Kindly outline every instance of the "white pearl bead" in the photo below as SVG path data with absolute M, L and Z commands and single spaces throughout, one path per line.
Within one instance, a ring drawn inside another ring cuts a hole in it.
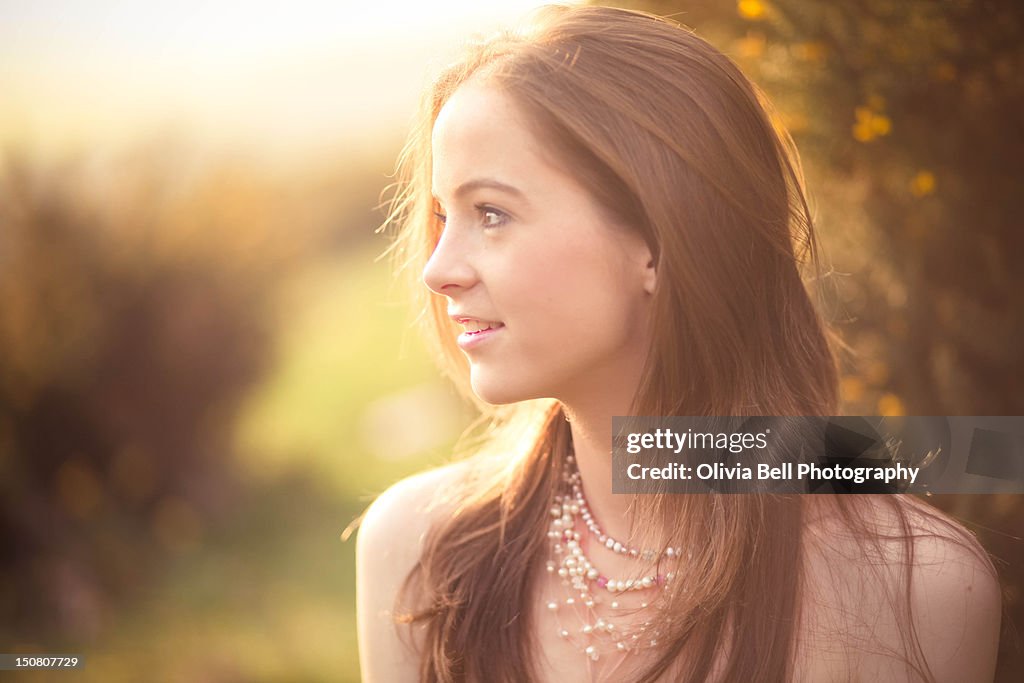
M 554 611 L 558 609 L 558 605 L 557 603 L 552 601 L 547 604 L 548 609 Z
M 562 628 L 559 632 L 560 637 L 564 638 L 568 638 L 570 634 L 567 630 L 563 629 Z
M 614 552 L 619 553 L 623 552 L 622 551 L 622 544 L 619 542 L 615 542 L 612 548 Z
M 582 628 L 582 632 L 585 634 L 591 634 L 593 631 L 593 626 L 589 624 L 585 624 Z
M 591 567 L 587 571 L 587 578 L 591 580 L 596 580 L 599 576 L 599 571 Z

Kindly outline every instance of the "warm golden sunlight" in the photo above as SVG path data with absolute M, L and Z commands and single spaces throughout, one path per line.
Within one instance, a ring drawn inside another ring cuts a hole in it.
M 3 3 L 0 10 L 0 145 L 48 155 L 122 146 L 157 134 L 229 149 L 256 147 L 274 157 L 324 155 L 367 141 L 367 133 L 398 133 L 406 123 L 427 70 L 469 34 L 489 31 L 541 3 L 536 0 L 442 0 L 427 3 L 405 0 L 384 3 L 330 2 L 325 1 L 221 3 L 158 1 L 134 3 L 43 0 L 37 3 Z
M 670 668 L 658 680 L 704 680 L 704 664 L 722 681 L 840 680 L 1024 681 L 1024 450 L 1024 318 L 1019 197 L 1024 168 L 1024 16 L 1015 0 L 396 0 L 0 0 L 0 668 L 21 682 L 411 683 L 425 670 L 446 681 L 634 680 L 657 657 Z M 641 417 L 743 415 L 743 430 L 666 424 L 620 429 L 627 410 Z M 756 416 L 853 416 L 836 430 L 747 428 Z M 687 484 L 688 452 L 708 455 L 694 495 L 673 497 L 653 484 Z M 872 492 L 847 506 L 775 485 L 810 482 L 818 492 Z M 398 645 L 413 616 L 431 640 L 421 649 Z

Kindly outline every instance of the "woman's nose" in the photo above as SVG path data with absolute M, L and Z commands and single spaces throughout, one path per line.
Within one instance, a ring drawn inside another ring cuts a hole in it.
M 476 272 L 472 266 L 468 246 L 458 236 L 458 232 L 450 227 L 444 230 L 423 271 L 422 278 L 425 285 L 433 292 L 444 295 L 450 295 L 454 289 L 471 287 L 477 278 Z

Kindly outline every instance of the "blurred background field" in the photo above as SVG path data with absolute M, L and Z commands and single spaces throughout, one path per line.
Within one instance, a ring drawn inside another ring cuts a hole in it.
M 390 280 L 379 208 L 421 86 L 468 35 L 491 30 L 537 2 L 496 3 L 331 3 L 249 4 L 50 2 L 0 8 L 0 652 L 81 652 L 88 666 L 60 681 L 356 681 L 353 550 L 339 535 L 375 495 L 402 476 L 444 459 L 471 415 L 428 362 L 402 293 Z M 771 98 L 802 153 L 825 255 L 831 263 L 828 313 L 853 350 L 842 375 L 845 413 L 1023 415 L 1020 187 L 1024 162 L 1024 23 L 1016 2 L 881 0 L 844 3 L 671 1 L 622 4 L 673 16 L 731 55 Z M 1024 504 L 1020 496 L 948 496 L 934 501 L 978 532 L 1002 571 L 1006 611 L 999 680 L 1020 680 L 1019 625 L 1024 623 Z M 17 674 L 17 680 L 57 680 L 58 674 Z

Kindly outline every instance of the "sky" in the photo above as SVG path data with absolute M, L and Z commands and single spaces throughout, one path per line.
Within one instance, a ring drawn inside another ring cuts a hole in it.
M 345 148 L 355 151 L 406 127 L 426 79 L 471 35 L 492 31 L 544 2 L 525 0 L 393 0 L 387 3 L 316 0 L 217 2 L 190 0 L 130 2 L 111 0 L 0 0 L 0 148 L 15 147 L 43 157 L 126 146 L 154 136 L 174 136 L 225 149 L 257 147 L 272 156 L 302 156 Z

